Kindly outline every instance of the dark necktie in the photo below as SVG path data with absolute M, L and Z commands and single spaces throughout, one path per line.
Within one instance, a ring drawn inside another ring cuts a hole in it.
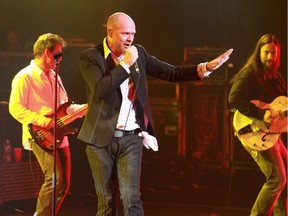
M 135 88 L 135 86 L 131 78 L 132 77 L 129 77 L 128 88 L 128 99 L 133 103 L 134 103 L 136 95 Z

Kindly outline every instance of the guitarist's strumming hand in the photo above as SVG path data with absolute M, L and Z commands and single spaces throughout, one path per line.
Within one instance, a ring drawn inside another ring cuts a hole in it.
M 283 112 L 281 111 L 275 111 L 272 109 L 267 109 L 265 112 L 264 116 L 263 121 L 268 123 L 271 124 L 272 124 L 284 118 L 285 116 Z
M 285 118 L 285 116 L 282 110 L 275 111 L 271 106 L 269 103 L 267 103 L 257 100 L 251 100 L 250 102 L 256 106 L 257 107 L 261 109 L 265 109 L 266 110 L 263 118 L 263 121 L 271 125 L 272 124 L 284 118 Z M 277 104 L 278 106 L 280 105 L 278 104 Z M 275 109 L 275 104 L 274 107 Z
M 273 120 L 272 114 L 270 110 L 266 110 L 264 116 L 263 121 L 269 124 L 271 124 L 272 118 Z

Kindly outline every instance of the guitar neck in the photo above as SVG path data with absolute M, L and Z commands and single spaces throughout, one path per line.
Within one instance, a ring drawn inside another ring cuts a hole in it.
M 69 124 L 84 114 L 88 108 L 88 107 L 87 103 L 86 105 L 82 107 L 74 112 L 65 116 L 64 116 L 61 118 L 57 120 L 57 123 L 59 127 L 64 126 Z

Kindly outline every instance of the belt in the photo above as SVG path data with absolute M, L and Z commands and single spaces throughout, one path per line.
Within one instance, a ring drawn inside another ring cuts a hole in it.
M 138 135 L 142 130 L 140 128 L 136 128 L 138 129 L 128 131 L 116 129 L 114 132 L 114 137 L 118 138 L 129 135 Z

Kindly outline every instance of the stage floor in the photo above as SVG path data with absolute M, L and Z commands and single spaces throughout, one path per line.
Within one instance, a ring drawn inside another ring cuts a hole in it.
M 241 169 L 229 170 L 217 169 L 214 167 L 205 169 L 205 173 L 202 169 L 189 169 L 187 165 L 179 164 L 177 165 L 165 164 L 147 164 L 143 163 L 141 189 L 144 211 L 146 216 L 174 216 L 178 215 L 185 216 L 243 216 L 248 215 L 251 207 L 264 180 L 259 170 L 253 169 Z M 74 186 L 59 212 L 58 216 L 95 216 L 97 209 L 97 200 L 94 190 L 82 191 L 85 187 L 76 190 Z M 0 207 L 0 216 L 32 216 L 35 210 L 36 199 L 30 199 L 28 200 L 16 200 L 2 203 Z M 120 205 L 119 216 L 123 215 L 122 207 Z M 83 179 L 87 185 L 89 181 Z
M 242 216 L 249 215 L 249 209 L 245 208 L 235 207 L 228 207 L 208 205 L 199 205 L 179 203 L 175 202 L 173 203 L 169 202 L 165 202 L 165 200 L 159 200 L 159 202 L 155 202 L 143 201 L 144 212 L 146 216 L 179 216 L 177 215 L 186 216 Z M 95 216 L 97 208 L 97 202 L 95 198 L 87 196 L 79 196 L 77 199 L 70 197 L 67 199 L 59 213 L 58 216 Z M 32 216 L 34 212 L 35 200 L 26 200 L 17 203 L 13 202 L 5 203 L 8 205 L 3 205 L 0 211 L 0 215 L 7 216 Z M 122 209 L 119 210 L 119 216 L 123 215 Z

